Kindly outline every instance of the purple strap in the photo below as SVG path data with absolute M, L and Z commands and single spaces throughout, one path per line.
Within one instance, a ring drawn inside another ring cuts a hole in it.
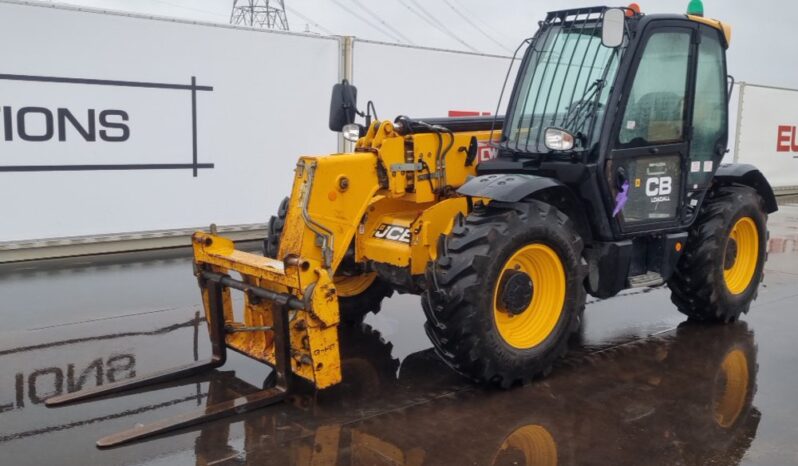
M 628 200 L 629 183 L 627 179 L 623 184 L 620 191 L 616 195 L 615 199 L 616 203 L 613 213 L 613 217 L 616 217 L 623 209 Z

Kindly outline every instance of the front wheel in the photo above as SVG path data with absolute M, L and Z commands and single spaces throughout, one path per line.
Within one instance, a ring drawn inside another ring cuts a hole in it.
M 477 381 L 508 387 L 548 373 L 554 362 L 566 352 L 569 337 L 579 329 L 585 302 L 583 279 L 586 271 L 581 258 L 583 243 L 566 215 L 549 204 L 533 200 L 510 204 L 496 203 L 477 209 L 466 217 L 458 217 L 452 232 L 439 243 L 439 258 L 428 267 L 427 277 L 430 288 L 421 299 L 427 318 L 426 329 L 439 355 L 455 370 Z
M 393 294 L 393 288 L 386 282 L 380 279 L 377 274 L 371 273 L 346 275 L 341 273 L 334 276 L 333 280 L 339 300 L 340 318 L 342 322 L 349 324 L 361 324 L 368 313 L 378 313 L 381 308 L 382 301 Z M 271 217 L 268 226 L 268 234 L 263 243 L 263 252 L 265 257 L 277 258 L 289 206 L 289 198 L 285 197 L 280 204 L 277 215 Z
M 767 234 L 766 224 L 767 219 L 762 198 L 752 188 L 741 186 L 720 187 L 705 201 L 695 222 L 689 233 L 686 248 L 668 284 L 672 292 L 672 300 L 681 312 L 695 320 L 713 322 L 729 322 L 737 320 L 741 313 L 748 312 L 751 302 L 756 298 L 766 258 Z

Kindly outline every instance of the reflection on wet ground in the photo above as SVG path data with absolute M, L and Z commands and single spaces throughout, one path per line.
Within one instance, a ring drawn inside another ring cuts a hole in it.
M 608 301 L 589 300 L 585 325 L 570 354 L 549 378 L 519 389 L 500 391 L 477 388 L 450 371 L 433 353 L 422 328 L 423 318 L 417 297 L 400 295 L 386 302 L 381 313 L 367 317 L 366 325 L 341 329 L 344 384 L 316 394 L 305 387 L 287 403 L 143 442 L 106 451 L 95 450 L 94 440 L 105 435 L 261 389 L 270 371 L 265 366 L 234 354 L 223 369 L 150 391 L 56 409 L 46 409 L 42 402 L 49 396 L 103 384 L 208 357 L 210 350 L 186 251 L 108 257 L 81 264 L 73 260 L 0 267 L 0 297 L 4 322 L 0 336 L 0 464 L 198 464 L 355 465 L 520 464 L 534 465 L 609 464 L 774 464 L 798 464 L 796 405 L 793 388 L 798 384 L 798 358 L 794 352 L 795 301 L 798 296 L 798 206 L 785 205 L 771 220 L 770 256 L 759 298 L 741 323 L 721 327 L 690 324 L 671 306 L 666 289 L 630 291 Z

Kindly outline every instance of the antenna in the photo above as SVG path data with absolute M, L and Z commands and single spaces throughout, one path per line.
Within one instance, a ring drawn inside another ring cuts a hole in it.
M 234 0 L 231 13 L 230 24 L 280 30 L 289 30 L 284 4 L 284 0 Z

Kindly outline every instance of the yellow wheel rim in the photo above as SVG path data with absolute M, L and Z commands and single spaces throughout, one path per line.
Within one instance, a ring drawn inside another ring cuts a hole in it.
M 749 286 L 754 276 L 759 256 L 759 235 L 756 224 L 751 217 L 743 217 L 738 220 L 733 227 L 729 236 L 724 253 L 724 279 L 729 292 L 736 295 L 743 293 Z M 732 247 L 736 247 L 736 255 L 728 249 Z M 730 260 L 729 254 L 734 255 Z
M 720 396 L 714 405 L 714 418 L 721 427 L 727 428 L 733 425 L 744 408 L 748 392 L 749 374 L 748 361 L 743 351 L 738 348 L 728 353 L 721 365 L 721 374 L 720 381 L 722 385 L 720 389 Z
M 349 297 L 358 295 L 364 292 L 374 282 L 377 277 L 377 273 L 370 273 L 366 274 L 353 276 L 335 276 L 333 280 L 338 297 Z
M 530 466 L 556 466 L 558 462 L 556 442 L 551 434 L 543 427 L 539 425 L 527 425 L 517 429 L 507 437 L 501 446 L 499 452 L 493 460 L 493 465 L 502 464 L 501 457 L 509 450 L 514 450 L 518 451 L 523 455 L 525 462 L 524 464 Z
M 566 278 L 562 263 L 557 253 L 551 248 L 543 244 L 533 243 L 522 248 L 515 252 L 504 265 L 496 282 L 493 301 L 495 322 L 498 332 L 506 343 L 514 348 L 523 349 L 533 348 L 543 342 L 552 332 L 559 321 L 565 300 L 566 290 Z M 534 291 L 531 301 L 525 309 L 515 315 L 502 309 L 500 302 L 502 276 L 509 271 L 517 271 L 525 273 L 531 279 Z

